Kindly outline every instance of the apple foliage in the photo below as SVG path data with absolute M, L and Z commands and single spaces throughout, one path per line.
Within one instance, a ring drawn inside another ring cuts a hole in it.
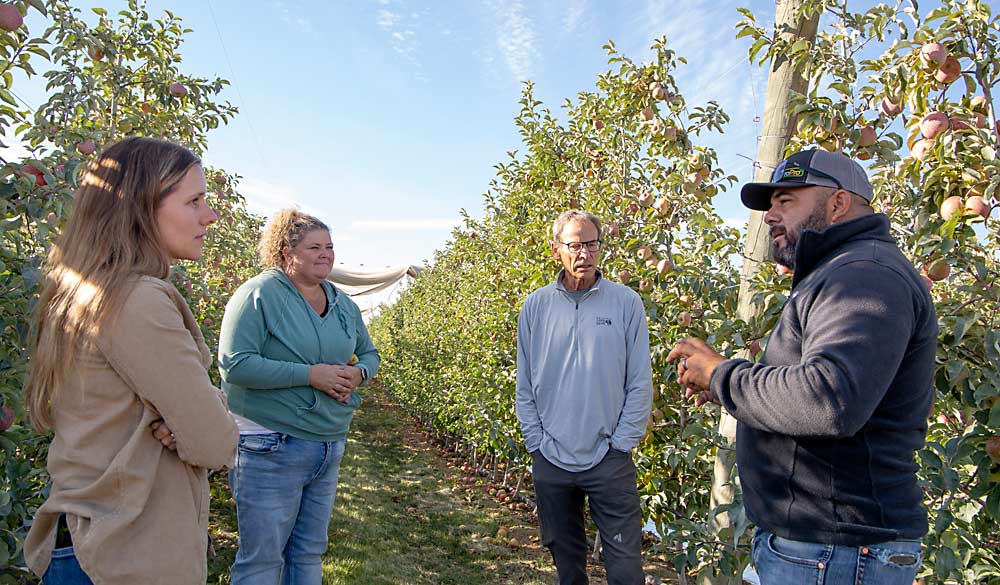
M 636 454 L 645 513 L 665 536 L 660 548 L 681 571 L 737 575 L 747 561 L 747 521 L 739 500 L 711 511 L 708 496 L 715 450 L 722 444 L 716 432 L 717 410 L 697 411 L 681 399 L 672 368 L 664 362 L 665 351 L 681 336 L 700 335 L 729 354 L 763 344 L 788 291 L 790 278 L 763 269 L 751 283 L 759 313 L 750 323 L 735 321 L 738 275 L 732 261 L 740 253 L 737 237 L 712 210 L 712 195 L 735 182 L 717 167 L 713 150 L 695 144 L 703 132 L 720 131 L 727 118 L 713 103 L 698 108 L 685 102 L 672 78 L 673 69 L 684 62 L 660 40 L 653 64 L 637 65 L 608 47 L 612 69 L 598 75 L 597 88 L 566 102 L 562 117 L 542 108 L 526 84 L 517 121 L 524 148 L 499 165 L 486 197 L 484 219 L 466 221 L 415 284 L 371 326 L 385 359 L 381 375 L 399 401 L 431 425 L 481 454 L 492 453 L 510 467 L 525 468 L 529 461 L 520 441 L 513 405 L 517 313 L 527 293 L 551 281 L 558 268 L 547 247 L 551 222 L 562 209 L 585 208 L 608 220 L 602 263 L 605 276 L 632 286 L 643 296 L 649 316 L 656 392 L 650 432 Z M 844 152 L 868 164 L 879 210 L 891 216 L 895 237 L 916 266 L 929 270 L 941 331 L 935 383 L 936 399 L 926 446 L 919 454 L 920 476 L 931 518 L 922 575 L 927 582 L 994 582 L 1000 578 L 1000 548 L 995 537 L 1000 519 L 1000 336 L 997 332 L 1000 233 L 994 211 L 998 201 L 997 123 L 993 96 L 998 76 L 998 23 L 987 2 L 947 0 L 921 13 L 913 3 L 881 4 L 862 12 L 851 12 L 842 0 L 809 1 L 803 11 L 821 11 L 824 24 L 814 43 L 783 41 L 745 9 L 736 35 L 751 38 L 749 58 L 762 64 L 791 58 L 809 74 L 809 91 L 793 100 L 798 130 L 787 150 L 815 146 Z M 711 514 L 728 514 L 731 526 L 716 536 L 704 528 Z M 948 125 L 921 129 L 921 121 L 934 112 L 944 112 Z M 956 195 L 962 203 L 942 216 L 943 201 Z M 665 258 L 672 269 L 656 270 Z
M 141 2 L 133 0 L 112 19 L 102 8 L 93 9 L 98 21 L 90 25 L 79 11 L 63 0 L 13 2 L 23 13 L 30 5 L 44 16 L 45 32 L 33 38 L 25 25 L 12 32 L 0 32 L 0 125 L 7 140 L 16 140 L 31 153 L 23 160 L 4 160 L 0 169 L 0 386 L 0 403 L 13 407 L 15 423 L 0 435 L 0 465 L 4 470 L 0 492 L 0 584 L 26 579 L 21 547 L 26 525 L 46 493 L 45 455 L 50 436 L 34 433 L 27 422 L 21 395 L 28 358 L 26 352 L 31 310 L 37 296 L 43 258 L 71 208 L 80 170 L 103 146 L 130 135 L 157 136 L 185 144 L 199 154 L 205 149 L 207 132 L 229 121 L 237 110 L 217 96 L 227 83 L 224 79 L 205 79 L 187 74 L 179 68 L 185 31 L 179 18 L 169 13 L 152 20 Z M 261 219 L 249 212 L 238 190 L 238 176 L 206 168 L 210 203 L 221 215 L 206 241 L 203 262 L 177 265 L 172 278 L 194 310 L 210 345 L 217 343 L 222 311 L 232 289 L 258 270 L 252 244 L 259 235 Z M 37 74 L 35 68 L 43 69 L 47 82 L 45 100 L 34 112 L 20 106 L 13 93 L 16 69 L 24 76 Z M 182 81 L 187 90 L 183 97 L 172 96 L 169 85 Z
M 711 483 L 719 411 L 695 409 L 682 399 L 674 367 L 664 360 L 674 341 L 688 335 L 703 335 L 730 355 L 764 334 L 780 303 L 780 293 L 766 295 L 769 309 L 755 324 L 735 321 L 738 286 L 739 233 L 713 211 L 712 198 L 737 181 L 719 169 L 716 152 L 697 143 L 720 132 L 729 119 L 716 103 L 688 104 L 674 80 L 674 72 L 686 63 L 660 39 L 653 46 L 654 62 L 638 64 L 607 45 L 610 69 L 598 76 L 595 89 L 581 93 L 557 116 L 534 97 L 532 84 L 525 85 L 516 122 L 523 140 L 523 153 L 514 152 L 501 164 L 485 198 L 485 214 L 481 221 L 466 217 L 466 223 L 400 299 L 377 317 L 370 328 L 385 361 L 380 375 L 398 400 L 428 424 L 454 437 L 478 455 L 490 456 L 519 471 L 529 465 L 514 413 L 517 316 L 526 294 L 553 281 L 559 267 L 549 248 L 552 220 L 565 209 L 586 208 L 604 219 L 602 261 L 603 276 L 636 288 L 642 297 L 649 317 L 655 396 L 650 431 L 636 454 L 644 510 L 665 537 L 660 549 L 683 571 L 724 562 L 735 569 L 745 552 L 730 551 L 706 529 L 710 511 L 706 486 Z M 778 280 L 772 269 L 761 281 Z
M 1000 579 L 1000 547 L 995 537 L 1000 527 L 1000 465 L 986 450 L 990 439 L 1000 434 L 1000 371 L 1000 335 L 997 331 L 1000 294 L 995 282 L 1000 274 L 1000 231 L 994 211 L 998 198 L 998 133 L 994 94 L 1000 74 L 1000 63 L 994 58 L 1000 48 L 1000 23 L 987 2 L 947 0 L 921 13 L 913 3 L 882 4 L 863 12 L 850 12 L 843 0 L 812 1 L 805 9 L 821 11 L 828 23 L 812 46 L 789 46 L 758 25 L 747 10 L 738 34 L 752 37 L 751 57 L 764 62 L 780 55 L 798 62 L 810 72 L 810 90 L 797 98 L 792 112 L 798 115 L 798 131 L 791 148 L 814 144 L 867 161 L 876 193 L 876 207 L 891 217 L 894 236 L 911 259 L 929 275 L 940 328 L 935 384 L 936 398 L 926 446 L 919 454 L 920 476 L 931 517 L 931 530 L 925 539 L 923 576 L 927 582 L 993 583 Z

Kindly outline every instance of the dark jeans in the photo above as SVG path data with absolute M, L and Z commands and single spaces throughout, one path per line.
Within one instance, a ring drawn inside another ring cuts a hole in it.
M 588 581 L 586 570 L 587 545 L 584 515 L 584 497 L 589 499 L 591 515 L 600 532 L 609 585 L 642 585 L 644 581 L 641 556 L 641 513 L 634 465 L 630 454 L 611 449 L 602 461 L 592 469 L 581 472 L 570 472 L 553 465 L 538 450 L 533 453 L 533 476 L 541 529 L 542 544 L 549 548 L 556 566 L 559 585 L 586 585 Z
M 43 578 L 42 585 L 93 585 L 92 581 L 82 570 L 75 556 L 73 546 L 62 548 L 53 549 L 50 565 Z

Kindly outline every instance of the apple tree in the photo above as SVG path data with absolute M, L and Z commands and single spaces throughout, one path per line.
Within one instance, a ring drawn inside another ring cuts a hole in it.
M 95 24 L 88 23 L 81 12 L 63 0 L 0 3 L 0 69 L 0 124 L 6 141 L 17 141 L 31 153 L 26 160 L 5 160 L 0 168 L 0 284 L 4 288 L 0 308 L 0 461 L 5 470 L 0 498 L 0 582 L 10 582 L 23 573 L 21 547 L 26 522 L 40 503 L 46 491 L 45 454 L 50 437 L 30 431 L 20 397 L 28 358 L 26 351 L 32 306 L 36 298 L 43 260 L 73 202 L 72 195 L 82 168 L 105 146 L 127 136 L 144 135 L 176 141 L 201 154 L 207 143 L 207 132 L 229 121 L 237 110 L 218 96 L 227 83 L 224 79 L 206 79 L 186 74 L 180 69 L 181 49 L 186 32 L 179 18 L 170 13 L 153 20 L 142 3 L 134 0 L 113 18 L 102 9 L 94 9 Z M 234 287 L 256 270 L 253 249 L 262 220 L 249 212 L 238 190 L 238 176 L 207 168 L 211 204 L 220 212 L 220 220 L 205 246 L 206 262 L 179 265 L 173 278 L 194 309 L 210 345 L 217 342 L 221 310 Z M 46 100 L 33 112 L 20 107 L 13 93 L 14 69 L 33 76 L 36 70 L 45 70 Z M 39 37 L 31 37 L 23 24 L 8 30 L 13 19 L 6 7 L 15 7 L 22 16 L 29 5 L 44 15 L 46 28 Z
M 807 1 L 804 11 L 820 11 L 825 25 L 813 45 L 789 43 L 758 25 L 753 14 L 746 10 L 738 34 L 752 37 L 751 59 L 791 58 L 809 72 L 809 90 L 795 99 L 791 114 L 798 117 L 798 133 L 788 148 L 794 150 L 812 145 L 842 152 L 867 163 L 876 194 L 875 207 L 891 218 L 895 240 L 923 273 L 935 301 L 940 331 L 935 382 L 936 399 L 926 446 L 919 454 L 920 476 L 931 517 L 931 529 L 925 540 L 923 575 L 927 582 L 991 583 L 1000 578 L 1000 549 L 995 536 L 1000 526 L 1000 406 L 996 406 L 1000 388 L 1000 335 L 997 331 L 1000 293 L 996 285 L 1000 267 L 1000 229 L 994 212 L 998 199 L 998 132 L 994 97 L 1000 72 L 995 56 L 1000 48 L 1000 24 L 988 2 L 947 0 L 928 10 L 918 10 L 916 3 L 880 4 L 866 11 L 852 12 L 844 0 Z
M 681 572 L 722 564 L 734 570 L 745 554 L 710 537 L 707 527 L 710 511 L 706 487 L 711 481 L 718 409 L 705 411 L 688 406 L 675 383 L 675 367 L 664 360 L 673 342 L 687 335 L 704 335 L 730 353 L 749 346 L 761 333 L 751 325 L 733 319 L 737 297 L 739 235 L 713 210 L 712 199 L 737 180 L 719 168 L 716 151 L 699 143 L 720 133 L 729 119 L 716 103 L 687 103 L 673 75 L 686 62 L 660 39 L 653 46 L 653 62 L 637 64 L 608 44 L 610 69 L 599 75 L 594 90 L 580 93 L 556 115 L 535 98 L 532 84 L 525 85 L 516 122 L 523 140 L 523 149 L 501 163 L 485 197 L 483 219 L 467 221 L 414 284 L 373 322 L 371 329 L 385 360 L 380 375 L 399 401 L 433 427 L 455 439 L 472 457 L 520 476 L 529 464 L 514 413 L 517 316 L 528 293 L 552 281 L 560 267 L 549 251 L 552 220 L 565 209 L 588 209 L 605 220 L 601 265 L 604 277 L 635 288 L 647 308 L 653 356 L 655 396 L 650 431 L 636 455 L 645 514 L 657 524 L 664 539 L 661 549 Z

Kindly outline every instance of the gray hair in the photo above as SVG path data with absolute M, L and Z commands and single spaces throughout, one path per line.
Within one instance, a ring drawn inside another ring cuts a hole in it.
M 589 221 L 595 226 L 599 239 L 601 238 L 602 230 L 600 219 L 592 213 L 586 211 L 576 210 L 568 210 L 561 213 L 555 220 L 552 227 L 552 236 L 553 240 L 557 240 L 566 224 L 572 221 Z

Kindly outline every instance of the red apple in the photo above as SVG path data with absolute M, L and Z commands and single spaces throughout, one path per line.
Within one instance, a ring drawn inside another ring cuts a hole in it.
M 901 113 L 903 109 L 902 104 L 897 104 L 893 102 L 887 97 L 882 99 L 880 106 L 882 113 L 889 117 L 893 117 Z
M 966 198 L 964 205 L 965 209 L 972 213 L 977 214 L 985 219 L 990 215 L 991 208 L 980 195 L 974 195 Z
M 860 147 L 866 147 L 874 145 L 877 141 L 877 134 L 875 130 L 872 126 L 868 125 L 861 128 L 858 143 Z
M 650 259 L 653 255 L 652 249 L 647 246 L 643 246 L 638 249 L 637 254 L 638 258 L 644 261 Z
M 961 66 L 959 62 L 955 57 L 948 56 L 945 62 L 935 74 L 935 78 L 940 82 L 944 84 L 949 84 L 956 80 L 961 74 Z
M 101 61 L 103 58 L 103 52 L 99 47 L 91 45 L 93 46 L 88 47 L 87 52 L 88 56 L 94 61 Z
M 943 112 L 932 112 L 923 117 L 919 125 L 921 133 L 926 139 L 934 139 L 942 132 L 950 127 L 949 117 Z
M 620 233 L 620 229 L 616 222 L 609 222 L 605 227 L 608 235 L 611 237 L 618 237 Z
M 950 196 L 943 201 L 940 209 L 940 213 L 943 219 L 947 221 L 951 219 L 955 214 L 960 212 L 963 207 L 963 203 L 962 198 L 956 195 L 957 196 Z
M 940 67 L 945 64 L 948 55 L 948 51 L 941 43 L 935 42 L 924 44 L 920 52 L 920 61 L 927 67 Z
M 658 82 L 653 82 L 649 84 L 649 90 L 651 95 L 654 100 L 661 100 L 661 101 L 669 99 L 670 94 L 666 87 L 662 84 Z
M 96 150 L 96 146 L 93 140 L 89 139 L 76 144 L 76 148 L 79 153 L 88 156 L 93 154 Z
M 761 344 L 759 339 L 753 339 L 749 345 L 749 352 L 751 357 L 753 358 L 760 354 L 762 350 Z
M 950 121 L 951 129 L 957 132 L 962 131 L 967 131 L 972 129 L 972 125 L 968 121 L 959 119 L 954 119 Z
M 692 317 L 690 313 L 686 311 L 681 311 L 677 316 L 676 320 L 678 324 L 683 327 L 689 326 L 692 322 Z
M 642 292 L 650 292 L 653 288 L 652 282 L 648 279 L 642 279 L 639 283 L 639 290 Z
M 985 449 L 991 460 L 995 463 L 1000 463 L 1000 436 L 992 436 L 986 442 Z
M 648 207 L 653 204 L 654 198 L 653 194 L 649 192 L 645 192 L 638 197 L 637 201 L 640 205 L 644 207 Z
M 619 283 L 620 282 L 624 284 L 628 284 L 632 280 L 632 276 L 633 276 L 631 272 L 627 270 L 621 270 L 618 274 Z
M 928 278 L 933 281 L 937 282 L 945 279 L 950 275 L 951 269 L 946 260 L 942 259 L 939 259 L 925 265 L 925 271 Z
M 187 89 L 183 83 L 179 82 L 173 82 L 168 88 L 170 95 L 180 98 L 186 95 Z
M 7 31 L 15 31 L 23 25 L 23 16 L 17 7 L 11 4 L 0 4 L 0 29 Z
M 630 202 L 629 205 L 629 209 L 633 214 L 639 211 L 640 207 L 639 206 L 636 202 Z
M 664 276 L 673 270 L 673 265 L 670 259 L 662 259 L 657 263 L 656 268 L 659 275 Z
M 655 202 L 654 207 L 660 215 L 665 216 L 669 215 L 671 211 L 671 205 L 669 199 L 665 198 L 660 198 Z
M 605 125 L 604 122 L 599 119 L 593 119 L 592 121 L 593 127 L 594 129 L 599 131 L 604 128 Z
M 14 413 L 10 406 L 5 404 L 0 411 L 0 432 L 6 431 L 13 423 L 14 417 Z
M 641 119 L 646 122 L 650 121 L 654 118 L 655 114 L 654 109 L 648 106 L 641 109 L 640 115 Z
M 935 145 L 935 140 L 927 139 L 922 139 L 917 141 L 914 144 L 911 149 L 911 155 L 918 160 L 924 160 L 927 156 L 930 150 Z
M 140 109 L 143 113 L 148 114 L 152 112 L 153 110 L 151 106 L 148 103 L 144 102 L 140 105 Z
M 46 186 L 47 184 L 44 178 L 44 172 L 32 165 L 28 164 L 22 166 L 20 170 L 23 175 L 35 178 L 35 182 L 37 186 Z

